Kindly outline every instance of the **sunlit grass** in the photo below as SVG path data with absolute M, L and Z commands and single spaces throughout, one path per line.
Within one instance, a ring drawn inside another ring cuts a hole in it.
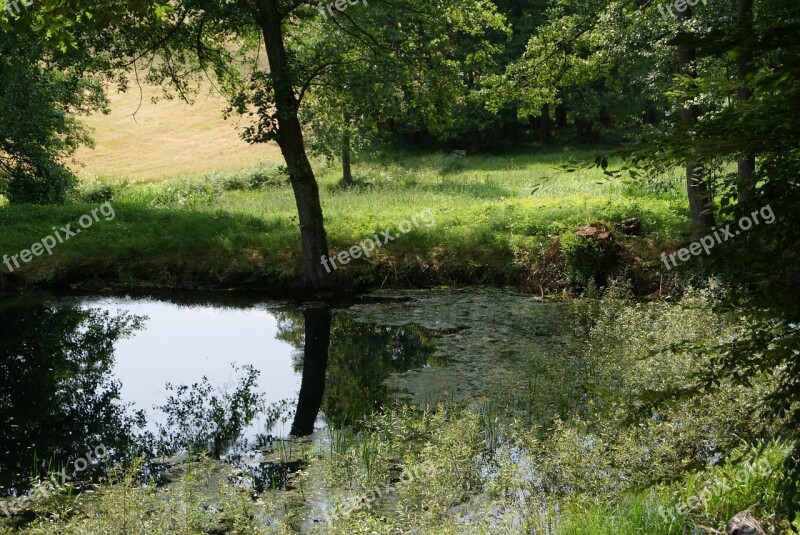
M 161 96 L 161 89 L 143 85 L 141 93 L 135 85 L 126 93 L 109 93 L 111 114 L 96 113 L 83 120 L 91 128 L 96 144 L 95 149 L 84 147 L 77 152 L 73 168 L 82 179 L 93 179 L 98 176 L 110 178 L 126 178 L 134 181 L 162 179 L 242 168 L 261 162 L 280 162 L 282 158 L 276 144 L 251 145 L 240 139 L 239 130 L 247 121 L 239 119 L 223 120 L 222 113 L 227 104 L 221 96 L 205 87 L 191 106 L 178 99 L 151 103 L 152 98 Z
M 340 188 L 338 166 L 316 162 L 321 198 L 330 250 L 335 253 L 387 229 L 397 236 L 400 223 L 430 208 L 436 223 L 422 225 L 376 251 L 372 258 L 354 261 L 338 270 L 337 276 L 371 287 L 389 278 L 400 284 L 469 282 L 515 284 L 531 261 L 545 252 L 556 237 L 578 225 L 602 221 L 609 225 L 638 216 L 648 237 L 640 241 L 646 251 L 680 240 L 688 230 L 685 203 L 676 189 L 672 194 L 645 194 L 618 180 L 609 182 L 597 169 L 565 173 L 552 168 L 569 157 L 559 153 L 554 155 L 461 158 L 444 154 L 397 156 L 363 162 L 355 167 L 358 187 Z M 299 231 L 293 191 L 275 167 L 262 165 L 242 170 L 160 182 L 109 181 L 82 186 L 77 203 L 62 207 L 7 206 L 0 209 L 0 219 L 7 230 L 0 237 L 0 251 L 12 256 L 51 233 L 51 227 L 72 223 L 103 201 L 110 200 L 116 209 L 117 219 L 97 225 L 74 240 L 59 245 L 52 255 L 36 258 L 12 275 L 24 284 L 39 283 L 61 278 L 82 279 L 89 273 L 96 278 L 166 284 L 230 284 L 284 287 L 299 276 Z

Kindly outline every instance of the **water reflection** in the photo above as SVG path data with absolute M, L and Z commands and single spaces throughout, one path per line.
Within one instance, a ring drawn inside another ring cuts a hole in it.
M 119 459 L 129 454 L 173 454 L 186 449 L 205 447 L 211 455 L 246 465 L 257 489 L 285 487 L 287 474 L 300 466 L 292 459 L 268 459 L 282 439 L 273 435 L 276 421 L 291 422 L 290 434 L 299 437 L 311 434 L 320 420 L 332 425 L 353 425 L 388 401 L 391 392 L 384 383 L 391 374 L 427 365 L 435 348 L 429 332 L 414 324 L 384 326 L 358 321 L 352 313 L 322 305 L 265 307 L 252 301 L 226 307 L 123 298 L 47 301 L 32 299 L 2 303 L 0 314 L 0 414 L 5 425 L 0 428 L 0 495 L 23 492 L 32 476 L 42 477 L 83 457 L 102 443 Z M 228 384 L 218 370 L 238 364 L 239 383 Z M 85 479 L 99 474 L 103 467 L 93 465 L 79 475 Z
M 356 321 L 353 315 L 343 310 L 333 314 L 326 305 L 308 306 L 302 311 L 284 311 L 280 313 L 279 338 L 294 345 L 303 356 L 295 362 L 296 369 L 303 373 L 290 435 L 299 437 L 312 435 L 321 410 L 331 426 L 357 425 L 361 419 L 387 402 L 390 393 L 384 382 L 392 374 L 425 365 L 434 352 L 434 345 L 428 333 L 417 325 L 382 326 Z M 290 475 L 304 467 L 304 460 L 276 455 L 281 440 L 269 435 L 258 440 L 264 445 L 255 453 L 236 448 L 227 459 L 246 476 L 254 496 L 265 490 L 289 489 Z
M 321 408 L 329 423 L 340 426 L 357 424 L 361 419 L 377 410 L 390 399 L 391 392 L 385 382 L 392 374 L 426 366 L 434 353 L 435 345 L 430 332 L 415 324 L 393 325 L 380 325 L 358 321 L 355 315 L 346 312 L 337 315 L 332 328 L 327 392 Z
M 294 420 L 291 427 L 291 435 L 298 436 L 306 436 L 313 433 L 315 422 L 323 401 L 326 382 L 326 374 L 328 366 L 328 357 L 331 335 L 331 312 L 328 307 L 308 307 L 303 311 L 305 331 L 302 370 L 302 380 Z
M 354 315 L 346 311 L 336 311 L 331 318 L 331 312 L 322 307 L 306 309 L 302 314 L 295 312 L 282 312 L 278 338 L 293 344 L 299 350 L 304 350 L 302 359 L 295 362 L 296 369 L 304 374 L 298 403 L 298 413 L 293 426 L 297 431 L 295 435 L 310 434 L 319 409 L 323 413 L 329 425 L 355 425 L 364 417 L 377 410 L 388 401 L 391 393 L 385 382 L 392 374 L 426 366 L 433 355 L 435 346 L 431 333 L 417 324 L 394 325 L 380 325 L 358 321 Z M 313 336 L 303 336 L 303 324 Z M 303 402 L 303 411 L 299 406 Z
M 120 384 L 112 375 L 114 360 L 114 343 L 142 327 L 141 318 L 124 314 L 115 315 L 97 310 L 84 310 L 74 306 L 55 306 L 38 303 L 18 303 L 14 306 L 0 306 L 0 373 L 4 379 L 0 383 L 0 419 L 4 424 L 0 429 L 0 494 L 6 495 L 25 489 L 30 476 L 46 476 L 48 471 L 67 467 L 66 474 L 73 472 L 72 465 L 101 444 L 120 452 L 129 444 L 132 432 L 141 418 L 127 413 L 125 404 L 120 401 Z M 100 468 L 91 464 L 80 476 L 91 476 Z

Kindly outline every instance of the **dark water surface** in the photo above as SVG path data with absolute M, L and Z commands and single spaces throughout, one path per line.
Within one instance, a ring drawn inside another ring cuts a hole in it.
M 294 303 L 225 296 L 178 298 L 171 296 L 66 296 L 32 295 L 0 301 L 0 418 L 0 496 L 23 490 L 29 477 L 66 468 L 66 473 L 83 478 L 104 469 L 92 454 L 101 444 L 114 457 L 146 452 L 153 456 L 182 450 L 192 440 L 236 464 L 245 452 L 265 451 L 288 435 L 304 436 L 329 426 L 352 425 L 395 397 L 422 404 L 448 395 L 469 401 L 492 393 L 488 390 L 526 378 L 528 387 L 557 393 L 530 411 L 540 414 L 556 412 L 576 399 L 569 372 L 576 360 L 569 349 L 562 319 L 564 305 L 539 302 L 509 291 L 489 289 L 381 292 L 349 306 L 330 307 L 321 303 Z M 285 473 L 264 462 L 257 463 L 267 485 L 280 486 Z

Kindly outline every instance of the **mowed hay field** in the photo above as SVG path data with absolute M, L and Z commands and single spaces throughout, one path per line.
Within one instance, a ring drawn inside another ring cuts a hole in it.
M 208 91 L 200 92 L 192 106 L 178 99 L 160 101 L 154 105 L 151 98 L 162 96 L 159 88 L 143 86 L 141 91 L 135 85 L 126 93 L 113 92 L 109 95 L 111 114 L 98 113 L 82 119 L 92 130 L 96 145 L 94 149 L 83 147 L 76 153 L 72 168 L 82 180 L 91 180 L 97 177 L 110 178 L 124 178 L 134 181 L 159 180 L 178 176 L 195 175 L 250 167 L 259 162 L 283 163 L 278 146 L 274 143 L 251 145 L 240 139 L 239 133 L 247 124 L 247 118 L 234 117 L 226 121 L 221 117 L 226 101 L 218 94 Z

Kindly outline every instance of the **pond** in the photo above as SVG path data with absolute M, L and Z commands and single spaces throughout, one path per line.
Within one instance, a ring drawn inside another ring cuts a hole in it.
M 343 303 L 267 301 L 251 296 L 221 294 L 61 295 L 26 295 L 0 302 L 0 366 L 4 379 L 0 391 L 0 413 L 6 425 L 0 428 L 0 495 L 10 495 L 24 490 L 30 477 L 68 468 L 66 472 L 103 470 L 92 451 L 119 458 L 145 452 L 153 457 L 200 445 L 219 458 L 263 472 L 260 486 L 284 486 L 289 466 L 274 474 L 267 454 L 277 441 L 323 433 L 326 428 L 356 427 L 361 419 L 395 399 L 417 404 L 432 403 L 445 397 L 465 401 L 521 389 L 536 392 L 539 401 L 526 412 L 530 420 L 545 420 L 580 404 L 581 388 L 574 381 L 581 363 L 567 319 L 567 303 L 545 303 L 509 290 L 468 288 L 377 292 Z

